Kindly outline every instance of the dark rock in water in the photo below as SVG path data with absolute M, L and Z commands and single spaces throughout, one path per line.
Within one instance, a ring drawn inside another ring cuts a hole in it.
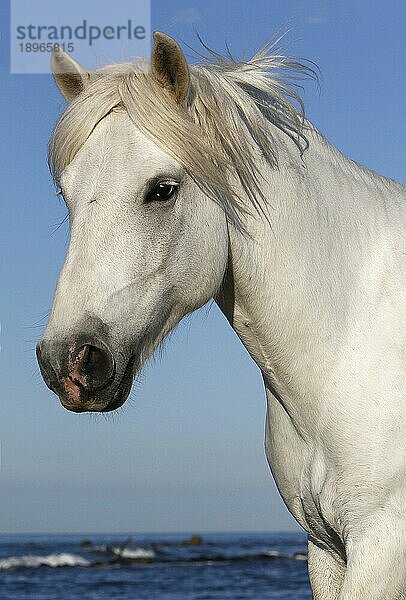
M 43 547 L 42 545 L 32 541 L 28 541 L 25 543 L 25 547 L 30 548 L 39 548 Z
M 81 540 L 80 546 L 83 547 L 92 547 L 93 545 L 92 541 L 86 539 L 82 541 Z
M 204 542 L 203 538 L 199 535 L 194 534 L 189 539 L 181 541 L 170 541 L 154 542 L 150 544 L 150 548 L 151 547 L 158 549 L 161 547 L 179 547 L 198 546 L 203 544 L 207 545 L 211 545 L 211 542 Z
M 202 537 L 199 535 L 193 535 L 189 540 L 185 540 L 183 543 L 184 546 L 197 546 L 202 545 L 203 541 Z

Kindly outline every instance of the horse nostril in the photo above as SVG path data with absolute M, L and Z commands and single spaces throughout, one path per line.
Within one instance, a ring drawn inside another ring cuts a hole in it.
M 75 384 L 90 390 L 102 389 L 108 385 L 114 376 L 115 372 L 115 364 L 113 356 L 109 350 L 88 344 L 85 344 L 70 355 L 69 360 L 69 379 Z

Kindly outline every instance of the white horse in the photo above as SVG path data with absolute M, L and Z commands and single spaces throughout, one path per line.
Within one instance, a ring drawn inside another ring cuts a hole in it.
M 61 51 L 54 53 L 52 63 L 55 80 L 69 104 L 54 130 L 49 155 L 52 172 L 69 209 L 71 236 L 68 254 L 58 282 L 49 324 L 37 352 L 43 376 L 67 409 L 75 411 L 110 411 L 125 402 L 135 374 L 182 317 L 214 298 L 261 371 L 267 395 L 266 455 L 280 492 L 290 512 L 308 533 L 310 578 L 315 600 L 397 600 L 406 598 L 405 468 L 406 324 L 406 188 L 369 171 L 343 156 L 293 107 L 294 91 L 277 73 L 305 74 L 305 65 L 264 48 L 246 63 L 217 56 L 202 64 L 188 66 L 179 46 L 170 37 L 156 32 L 151 61 L 109 66 L 90 73 Z

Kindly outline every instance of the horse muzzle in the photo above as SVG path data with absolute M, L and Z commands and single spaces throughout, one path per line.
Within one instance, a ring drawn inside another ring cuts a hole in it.
M 101 340 L 87 334 L 77 334 L 70 341 L 43 340 L 37 345 L 36 352 L 41 373 L 46 384 L 52 391 L 58 395 L 63 406 L 67 409 L 74 412 L 106 412 L 116 409 L 124 403 L 131 389 L 133 374 L 134 359 L 130 358 L 127 364 L 118 369 L 114 355 L 108 345 Z M 120 369 L 122 374 L 118 375 Z

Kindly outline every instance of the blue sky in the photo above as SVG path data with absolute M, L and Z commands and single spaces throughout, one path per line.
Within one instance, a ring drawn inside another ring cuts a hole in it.
M 67 225 L 54 229 L 67 213 L 54 194 L 46 162 L 47 139 L 63 103 L 49 75 L 9 75 L 7 2 L 1 1 L 0 104 L 1 248 L 1 413 L 0 425 L 2 448 L 0 530 L 10 532 L 175 531 L 234 530 L 282 530 L 296 527 L 279 499 L 267 467 L 263 449 L 265 403 L 260 374 L 215 306 L 204 309 L 183 323 L 165 347 L 162 357 L 152 362 L 133 389 L 131 400 L 113 417 L 78 415 L 66 412 L 41 381 L 34 355 L 35 342 L 39 339 L 51 303 L 54 286 L 67 246 Z M 226 42 L 238 57 L 257 49 L 280 25 L 293 27 L 289 36 L 292 52 L 315 61 L 322 71 L 321 94 L 309 83 L 304 95 L 308 115 L 340 150 L 368 167 L 405 183 L 405 115 L 406 77 L 404 29 L 406 4 L 400 1 L 377 2 L 369 0 L 317 1 L 313 0 L 197 2 L 155 0 L 152 5 L 152 26 L 197 48 L 193 25 L 212 48 L 223 50 Z

